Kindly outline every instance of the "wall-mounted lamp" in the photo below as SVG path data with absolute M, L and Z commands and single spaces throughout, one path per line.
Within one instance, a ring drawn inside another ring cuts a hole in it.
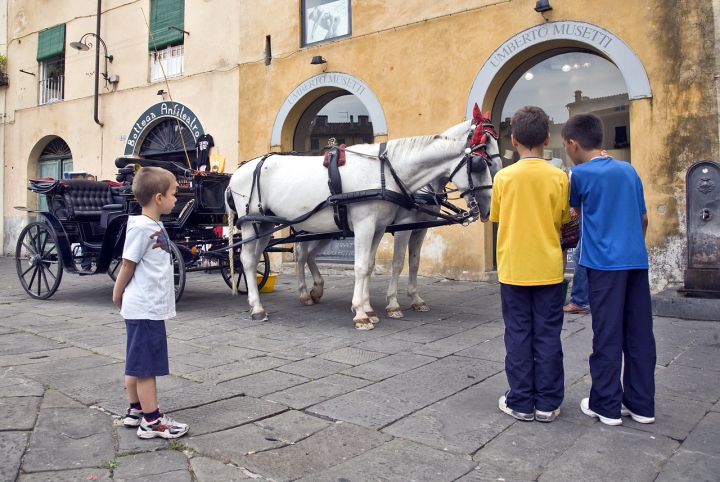
M 325 72 L 327 68 L 327 60 L 325 59 L 321 56 L 313 56 L 311 62 L 312 65 L 326 64 L 325 65 L 324 69 L 323 67 L 323 72 Z
M 164 96 L 165 92 L 163 89 L 161 89 L 157 91 L 157 95 Z
M 536 3 L 534 10 L 542 15 L 545 20 L 548 21 L 548 19 L 544 16 L 544 12 L 550 11 L 553 9 L 549 2 L 549 0 L 537 0 Z
M 112 62 L 114 58 L 112 55 L 108 55 L 106 46 L 103 40 L 97 34 L 91 33 L 85 33 L 78 42 L 71 42 L 70 46 L 79 51 L 88 51 L 92 45 L 87 43 L 85 39 L 90 36 L 95 37 L 103 47 L 105 55 L 105 71 L 102 75 L 106 82 L 106 86 L 107 88 L 108 76 L 108 61 Z M 100 56 L 99 45 L 96 45 L 95 74 L 96 80 L 95 84 L 94 105 L 94 117 L 97 124 L 101 126 L 103 125 L 98 118 L 98 89 L 99 79 L 98 75 L 99 67 L 99 60 Z M 98 32 L 99 34 L 100 18 L 98 13 Z

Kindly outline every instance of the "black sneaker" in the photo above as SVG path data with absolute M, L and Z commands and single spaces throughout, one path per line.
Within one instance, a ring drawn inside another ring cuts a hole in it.
M 123 421 L 123 425 L 127 427 L 138 427 L 140 424 L 143 417 L 143 411 L 128 407 L 126 411 L 125 417 Z
M 147 422 L 143 417 L 140 423 L 137 434 L 139 438 L 148 439 L 158 437 L 169 439 L 179 438 L 188 432 L 189 428 L 187 424 L 178 423 L 166 415 L 161 413 L 161 417 L 151 422 Z

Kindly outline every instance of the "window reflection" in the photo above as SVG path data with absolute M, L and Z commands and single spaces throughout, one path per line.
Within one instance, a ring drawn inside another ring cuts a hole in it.
M 583 112 L 594 112 L 602 119 L 605 133 L 603 147 L 614 158 L 630 162 L 629 100 L 625 81 L 615 65 L 602 57 L 588 52 L 569 52 L 547 57 L 537 62 L 527 62 L 512 74 L 501 92 L 509 90 L 502 109 L 500 128 L 501 144 L 504 166 L 515 162 L 520 158 L 510 142 L 510 119 L 517 110 L 526 105 L 535 105 L 540 107 L 549 115 L 551 140 L 544 153 L 544 158 L 567 171 L 572 164 L 565 154 L 560 133 L 563 125 L 571 116 Z

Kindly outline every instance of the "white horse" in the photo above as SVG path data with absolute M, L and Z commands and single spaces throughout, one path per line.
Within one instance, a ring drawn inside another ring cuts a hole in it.
M 476 106 L 474 120 L 464 122 L 439 135 L 400 139 L 387 142 L 386 154 L 399 179 L 410 193 L 442 177 L 448 177 L 461 192 L 472 213 L 486 223 L 490 208 L 492 176 L 500 167 L 496 136 L 483 133 L 490 122 L 483 118 Z M 247 162 L 233 174 L 228 188 L 240 216 L 268 214 L 291 220 L 311 212 L 329 198 L 328 175 L 320 157 L 270 155 Z M 369 300 L 369 277 L 373 268 L 375 253 L 386 228 L 394 220 L 399 205 L 383 200 L 367 200 L 347 205 L 347 220 L 355 239 L 355 285 L 351 308 L 356 313 L 353 320 L 357 329 L 373 329 L 368 313 L 373 313 Z M 245 243 L 241 252 L 241 260 L 248 284 L 248 299 L 253 320 L 267 320 L 268 316 L 260 302 L 255 273 L 258 260 L 269 241 L 275 221 L 247 220 L 238 219 Z M 346 151 L 346 164 L 340 168 L 345 193 L 381 188 L 380 145 L 368 145 L 356 145 Z M 311 233 L 324 233 L 337 231 L 332 208 L 328 206 L 294 225 L 295 230 Z M 386 188 L 399 193 L 403 191 L 386 166 Z
M 417 275 L 419 268 L 421 247 L 427 232 L 427 228 L 420 229 L 396 231 L 394 237 L 393 258 L 390 282 L 386 297 L 388 304 L 386 308 L 387 315 L 392 318 L 400 318 L 404 317 L 397 299 L 397 290 L 399 278 L 404 266 L 406 251 L 409 255 L 409 274 L 407 292 L 412 308 L 416 311 L 429 311 L 429 307 L 419 295 L 417 289 Z M 298 285 L 301 303 L 309 306 L 319 302 L 323 295 L 324 289 L 324 280 L 319 270 L 316 260 L 316 255 L 324 249 L 332 240 L 327 239 L 295 243 L 295 250 L 298 278 Z M 436 220 L 437 218 L 427 213 L 412 209 L 399 208 L 392 224 L 406 224 Z M 447 178 L 442 178 L 430 184 L 429 194 L 441 193 L 447 183 Z M 306 263 L 310 271 L 313 281 L 313 286 L 308 294 L 305 278 L 305 267 Z M 440 204 L 426 204 L 425 209 L 436 212 L 440 211 Z M 418 194 L 428 195 L 428 190 L 424 188 Z M 366 313 L 371 320 L 377 316 L 373 313 Z

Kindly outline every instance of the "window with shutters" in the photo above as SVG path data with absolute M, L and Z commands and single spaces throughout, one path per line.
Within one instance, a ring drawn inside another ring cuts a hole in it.
M 62 100 L 64 96 L 65 39 L 65 24 L 62 24 L 39 32 L 38 37 L 38 47 L 36 59 L 39 64 L 39 104 L 42 105 Z
M 149 47 L 150 82 L 161 81 L 165 77 L 173 77 L 182 75 L 184 71 L 184 22 L 184 0 L 151 0 Z

